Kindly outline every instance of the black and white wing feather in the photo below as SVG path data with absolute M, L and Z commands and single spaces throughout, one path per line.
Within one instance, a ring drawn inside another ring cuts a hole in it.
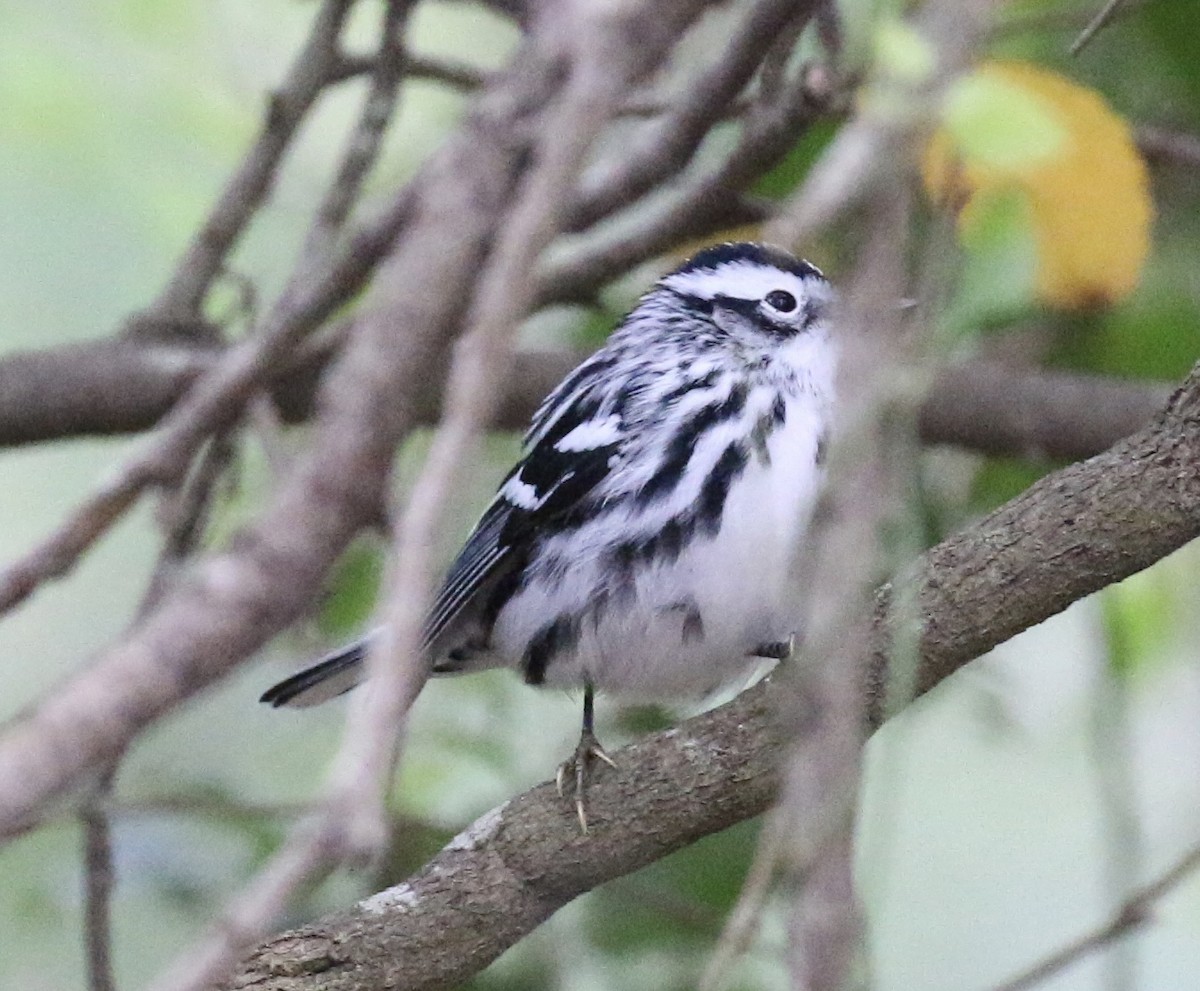
M 503 603 L 490 601 L 485 609 L 479 598 L 490 598 L 504 577 L 523 567 L 537 539 L 551 523 L 560 528 L 577 511 L 608 474 L 623 437 L 620 413 L 606 411 L 605 392 L 597 381 L 611 363 L 602 352 L 580 366 L 542 403 L 525 438 L 526 452 L 503 483 L 453 563 L 431 609 L 425 632 L 425 645 L 437 649 L 444 634 L 467 614 L 490 613 L 492 619 Z M 438 670 L 454 670 L 451 665 Z
M 486 641 L 491 620 L 503 605 L 502 599 L 519 585 L 520 573 L 546 524 L 562 525 L 607 475 L 622 438 L 620 415 L 606 413 L 603 375 L 613 362 L 602 351 L 581 365 L 542 403 L 525 438 L 526 452 L 504 482 L 468 538 L 441 587 L 426 622 L 423 645 L 434 653 L 434 673 L 448 673 L 472 666 L 456 647 L 472 647 L 471 638 Z M 310 706 L 351 690 L 360 680 L 369 636 L 330 654 L 316 664 L 270 688 L 260 700 L 275 706 Z

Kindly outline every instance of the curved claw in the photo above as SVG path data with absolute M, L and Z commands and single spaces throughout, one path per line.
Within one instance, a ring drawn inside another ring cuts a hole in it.
M 574 754 L 560 765 L 556 773 L 556 787 L 560 797 L 565 797 L 565 784 L 568 774 L 574 778 L 574 793 L 576 811 L 582 834 L 586 835 L 589 831 L 586 809 L 586 793 L 590 778 L 590 766 L 594 760 L 599 760 L 616 770 L 617 764 L 606 752 L 589 727 L 585 727 L 582 733 Z

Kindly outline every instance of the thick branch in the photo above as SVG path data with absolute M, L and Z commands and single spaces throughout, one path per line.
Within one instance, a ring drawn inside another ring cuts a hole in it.
M 456 987 L 568 902 L 594 886 L 641 868 L 702 837 L 759 813 L 770 803 L 777 785 L 769 693 L 760 685 L 724 707 L 619 751 L 620 773 L 599 772 L 588 794 L 590 833 L 582 836 L 571 803 L 562 800 L 551 783 L 544 784 L 490 812 L 453 840 L 421 873 L 348 911 L 273 938 L 257 950 L 229 988 L 255 987 L 268 991 L 364 991 L 369 988 L 398 987 L 418 991 Z
M 1090 375 L 1017 368 L 977 360 L 942 370 L 920 407 L 918 427 L 923 442 L 955 445 L 991 454 L 1050 459 L 1077 460 L 1097 454 L 1146 424 L 1165 404 L 1172 390 L 1164 383 L 1137 382 Z
M 777 788 L 777 744 L 771 718 L 773 688 L 763 683 L 724 706 L 618 752 L 618 772 L 601 771 L 588 795 L 592 834 L 580 838 L 569 808 L 548 784 L 540 786 L 486 815 L 449 845 L 421 873 L 350 910 L 271 939 L 250 956 L 231 988 L 253 986 L 261 991 L 350 991 L 391 985 L 427 991 L 455 986 L 579 894 L 769 807 Z M 976 656 L 1094 591 L 1142 569 L 1200 534 L 1200 370 L 1198 366 L 1166 410 L 1143 430 L 1095 458 L 1051 474 L 987 518 L 934 548 L 914 566 L 923 622 L 919 691 L 927 691 Z M 882 623 L 877 625 L 875 695 L 885 682 Z
M 932 386 L 921 410 L 920 431 L 925 443 L 953 444 L 987 453 L 1075 460 L 1096 454 L 1143 426 L 1162 407 L 1171 389 L 1165 385 L 971 362 L 945 370 Z M 123 338 L 16 354 L 0 359 L 0 447 L 78 436 L 127 433 L 151 428 L 192 382 L 215 366 L 224 350 L 219 344 L 135 342 Z M 522 430 L 540 401 L 585 355 L 564 350 L 519 352 L 493 425 L 499 429 Z M 290 368 L 271 384 L 271 394 L 288 422 L 297 422 L 312 416 L 314 395 L 329 355 L 321 352 Z M 416 400 L 422 420 L 437 418 L 441 378 L 432 375 Z
M 1087 595 L 1149 566 L 1200 534 L 1200 364 L 1151 424 L 1095 457 L 1054 472 L 971 527 L 929 550 L 914 572 L 923 624 L 918 692 L 928 690 L 971 659 Z M 876 654 L 876 673 L 884 673 L 886 662 L 882 647 Z

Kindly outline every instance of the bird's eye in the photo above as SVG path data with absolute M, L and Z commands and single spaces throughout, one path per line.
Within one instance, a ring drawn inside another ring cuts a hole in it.
M 765 296 L 764 301 L 767 305 L 780 312 L 787 313 L 795 310 L 797 303 L 796 299 L 791 293 L 781 290 L 773 290 Z

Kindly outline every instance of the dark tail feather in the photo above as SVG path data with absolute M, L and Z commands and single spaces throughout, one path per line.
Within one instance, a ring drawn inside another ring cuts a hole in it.
M 260 702 L 269 704 L 274 707 L 307 707 L 321 703 L 349 691 L 357 685 L 362 677 L 362 669 L 368 641 L 364 639 L 356 642 L 329 655 L 314 665 L 272 686 L 260 698 Z

